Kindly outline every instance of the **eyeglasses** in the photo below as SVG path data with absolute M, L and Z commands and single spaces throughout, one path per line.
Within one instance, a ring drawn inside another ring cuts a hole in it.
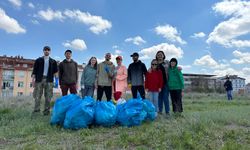
M 159 64 L 150 64 L 153 66 L 157 66 Z

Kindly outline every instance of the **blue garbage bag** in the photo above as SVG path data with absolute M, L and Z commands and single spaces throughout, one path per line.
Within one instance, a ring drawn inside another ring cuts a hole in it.
M 144 101 L 143 99 L 143 108 L 144 110 L 147 114 L 145 119 L 147 120 L 148 119 L 152 121 L 155 120 L 156 116 L 156 113 L 154 104 L 150 101 L 145 99 Z
M 141 125 L 142 122 L 145 118 L 147 114 L 143 109 L 143 103 L 141 99 L 130 99 L 132 100 L 128 100 L 126 103 L 119 105 L 117 105 L 117 122 L 122 125 L 124 126 L 128 126 L 128 127 Z
M 95 101 L 93 98 L 89 97 L 85 97 L 81 102 L 80 104 L 76 105 L 74 105 L 67 111 L 66 116 L 64 122 L 64 128 L 70 129 L 74 129 L 87 128 L 88 126 L 88 125 L 92 124 L 94 119 L 95 105 Z
M 80 104 L 81 100 L 82 99 L 78 96 L 74 94 L 69 94 L 71 95 L 67 95 L 60 98 L 56 100 L 55 105 L 54 103 L 52 114 L 50 123 L 52 124 L 50 125 L 63 125 L 63 124 L 65 117 L 66 113 L 71 106 L 75 105 Z
M 116 121 L 117 111 L 116 112 L 116 107 L 111 101 L 107 102 L 99 101 L 96 103 L 95 112 L 95 123 L 98 125 L 106 126 L 107 127 L 114 125 Z

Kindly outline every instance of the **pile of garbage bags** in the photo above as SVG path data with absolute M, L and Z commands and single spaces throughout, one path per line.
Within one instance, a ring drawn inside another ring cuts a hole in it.
M 154 105 L 148 100 L 142 100 L 141 98 L 135 99 L 125 100 L 121 100 L 116 104 L 111 101 L 97 101 L 91 97 L 80 98 L 79 96 L 73 94 L 69 94 L 71 95 L 64 96 L 56 100 L 55 104 L 54 104 L 50 123 L 53 125 L 59 125 L 67 129 L 74 129 L 87 128 L 88 126 L 93 124 L 108 127 L 112 126 L 116 124 L 129 127 L 141 125 L 142 121 L 148 120 L 153 121 L 156 117 L 156 113 Z

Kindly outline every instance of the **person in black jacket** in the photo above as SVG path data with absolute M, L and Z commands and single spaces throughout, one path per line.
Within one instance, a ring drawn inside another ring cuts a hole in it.
M 144 63 L 142 63 L 139 59 L 139 54 L 135 52 L 130 56 L 132 57 L 134 62 L 129 65 L 128 70 L 128 84 L 131 88 L 133 98 L 136 99 L 137 97 L 137 92 L 139 92 L 142 99 L 145 99 L 144 79 L 145 75 L 146 77 L 147 69 Z
M 225 83 L 224 84 L 225 89 L 227 93 L 227 96 L 228 100 L 232 100 L 233 99 L 232 96 L 232 92 L 233 88 L 232 87 L 232 83 L 229 79 L 229 77 L 227 77 L 227 79 Z
M 36 59 L 33 67 L 32 78 L 32 86 L 34 87 L 33 96 L 35 100 L 35 105 L 33 113 L 40 113 L 40 103 L 43 92 L 44 90 L 45 101 L 45 105 L 43 113 L 45 115 L 49 115 L 50 111 L 50 102 L 53 95 L 53 80 L 57 75 L 58 70 L 57 63 L 55 60 L 48 56 L 50 55 L 51 50 L 49 46 L 45 46 L 43 49 L 44 56 L 40 57 L 37 59 Z

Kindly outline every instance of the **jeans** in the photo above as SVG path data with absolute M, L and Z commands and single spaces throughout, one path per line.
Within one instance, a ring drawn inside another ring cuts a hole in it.
M 168 86 L 166 83 L 159 94 L 158 98 L 158 102 L 159 112 L 162 113 L 163 108 L 163 104 L 164 102 L 165 110 L 166 114 L 168 114 L 170 109 L 169 106 L 169 91 Z
M 89 96 L 93 97 L 94 93 L 95 86 L 94 88 L 94 86 L 86 85 L 85 84 L 84 89 L 82 88 L 81 90 L 82 98 L 86 97 L 84 96 Z
M 99 86 L 98 84 L 97 95 L 97 100 L 101 101 L 102 99 L 103 93 L 104 91 L 107 99 L 107 101 L 110 101 L 112 96 L 112 86 Z
M 149 99 L 153 104 L 155 107 L 155 111 L 158 112 L 158 100 L 159 92 L 151 92 L 149 91 L 148 93 Z
M 171 98 L 173 111 L 174 113 L 179 112 L 183 112 L 182 99 L 182 90 L 180 89 L 178 90 L 170 90 L 170 94 Z
M 228 90 L 227 92 L 227 96 L 228 100 L 232 100 L 232 90 Z
M 144 86 L 132 86 L 131 89 L 133 98 L 135 99 L 139 98 L 137 96 L 138 93 L 136 92 L 139 92 L 142 99 L 145 99 L 145 91 Z

